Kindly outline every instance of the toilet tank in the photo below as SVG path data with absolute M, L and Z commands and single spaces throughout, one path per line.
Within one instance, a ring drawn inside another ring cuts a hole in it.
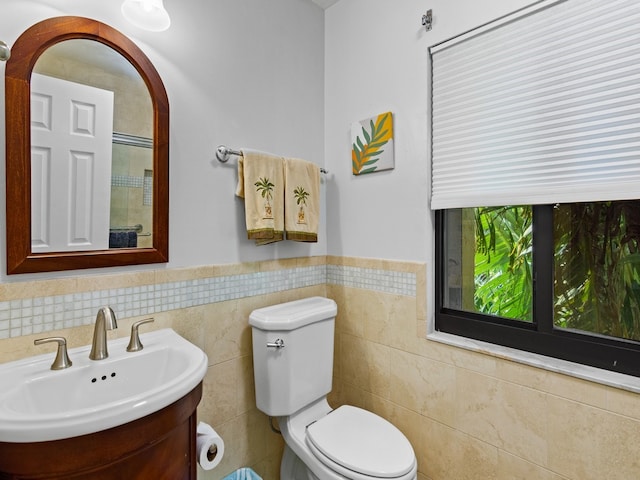
M 332 385 L 335 316 L 337 312 L 337 306 L 333 300 L 322 297 L 312 297 L 275 305 L 255 310 L 250 314 L 249 321 L 252 329 L 254 374 L 257 408 L 271 416 L 286 416 L 294 413 L 303 407 L 326 395 L 331 391 Z M 282 347 L 275 346 L 281 343 Z

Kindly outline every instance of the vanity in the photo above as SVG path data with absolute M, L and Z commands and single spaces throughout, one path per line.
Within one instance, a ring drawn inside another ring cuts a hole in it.
M 74 348 L 67 353 L 73 364 L 55 371 L 50 368 L 56 364 L 52 352 L 0 365 L 0 470 L 0 479 L 23 480 L 119 479 L 134 480 L 196 480 L 197 461 L 196 448 L 197 424 L 196 409 L 202 395 L 202 382 L 208 363 L 207 354 L 168 328 L 142 334 L 140 338 L 144 346 L 140 351 L 127 351 L 128 337 L 109 341 L 109 357 L 97 361 L 90 359 L 91 345 Z
M 171 480 L 196 480 L 196 409 L 202 394 L 201 383 L 184 397 L 159 411 L 148 416 L 108 430 L 71 438 L 44 442 L 22 443 L 0 442 L 0 479 L 101 480 L 125 479 L 130 480 L 164 479 Z

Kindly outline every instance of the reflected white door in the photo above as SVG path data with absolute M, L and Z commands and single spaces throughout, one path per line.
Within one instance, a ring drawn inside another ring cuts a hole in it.
M 31 80 L 31 163 L 32 249 L 32 253 L 108 249 L 110 213 L 113 120 L 113 92 L 33 73 Z

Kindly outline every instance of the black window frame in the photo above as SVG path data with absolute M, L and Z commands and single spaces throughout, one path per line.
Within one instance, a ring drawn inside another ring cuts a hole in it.
M 533 205 L 533 323 L 525 322 L 444 307 L 443 287 L 446 281 L 444 256 L 445 228 L 445 210 L 435 210 L 435 330 L 486 342 L 615 372 L 640 377 L 640 342 L 611 337 L 574 330 L 556 328 L 553 323 L 553 265 L 554 261 L 553 224 L 553 205 Z

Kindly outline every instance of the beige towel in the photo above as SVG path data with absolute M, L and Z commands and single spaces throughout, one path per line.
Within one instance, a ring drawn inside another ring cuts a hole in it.
M 285 179 L 285 229 L 287 239 L 304 242 L 317 242 L 320 210 L 320 174 L 319 167 L 311 162 L 298 159 L 285 159 L 284 163 Z
M 281 241 L 284 237 L 284 183 L 283 158 L 263 153 L 246 150 L 242 150 L 243 156 L 238 159 L 238 184 L 236 190 L 236 195 L 244 199 L 247 234 L 249 239 L 254 239 L 258 245 Z

